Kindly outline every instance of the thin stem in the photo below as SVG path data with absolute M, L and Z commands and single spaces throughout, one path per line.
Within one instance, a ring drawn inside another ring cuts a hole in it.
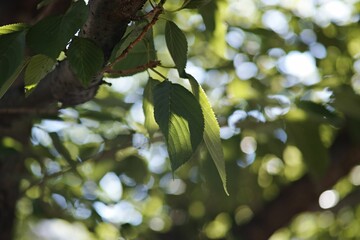
M 166 80 L 167 78 L 159 72 L 153 68 L 150 68 L 150 70 L 151 70 L 155 73 L 161 77 Z

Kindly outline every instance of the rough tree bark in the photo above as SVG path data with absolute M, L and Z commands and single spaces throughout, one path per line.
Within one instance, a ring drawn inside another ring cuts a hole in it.
M 33 114 L 40 110 L 55 111 L 59 102 L 66 106 L 73 106 L 88 101 L 94 97 L 101 83 L 102 77 L 100 73 L 92 79 L 91 85 L 87 88 L 82 86 L 70 69 L 67 61 L 60 62 L 55 70 L 43 79 L 31 96 L 25 99 L 22 75 L 0 101 L 0 143 L 9 136 L 23 144 L 23 149 L 28 145 L 31 127 L 31 117 L 37 117 Z M 81 30 L 81 35 L 94 41 L 101 47 L 107 61 L 112 50 L 122 37 L 126 30 L 128 23 L 145 4 L 146 0 L 89 0 L 90 13 L 86 23 Z M 10 154 L 0 153 L 0 240 L 11 240 L 13 235 L 15 218 L 15 209 L 19 194 L 19 184 L 23 170 L 24 161 L 22 151 L 14 151 Z M 0 1 L 0 25 L 18 22 L 34 23 L 49 15 L 59 14 L 65 11 L 71 2 L 70 0 L 56 0 L 40 12 L 36 10 L 37 0 L 18 0 L 14 1 Z

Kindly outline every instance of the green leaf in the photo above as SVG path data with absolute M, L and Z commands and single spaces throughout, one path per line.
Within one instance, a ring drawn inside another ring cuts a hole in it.
M 317 119 L 322 122 L 328 122 L 333 125 L 339 128 L 342 123 L 342 119 L 333 111 L 328 110 L 325 106 L 314 102 L 308 101 L 301 101 L 296 105 L 300 108 L 304 110 L 308 113 L 312 115 L 315 119 Z
M 48 57 L 49 56 L 38 54 L 40 55 L 36 55 L 31 58 L 25 72 L 25 86 L 36 85 L 41 80 L 50 72 L 54 69 L 56 63 L 53 59 Z
M 28 58 L 25 58 L 22 62 L 17 68 L 11 77 L 10 77 L 4 82 L 0 88 L 0 99 L 4 96 L 7 91 L 15 81 L 26 65 L 28 64 L 29 60 Z
M 199 8 L 204 6 L 213 0 L 185 0 L 181 8 L 182 9 L 186 8 L 191 9 Z
M 173 172 L 192 157 L 201 142 L 203 138 L 204 128 L 204 117 L 199 104 L 193 94 L 179 84 L 174 84 L 168 81 L 164 81 L 164 82 L 157 84 L 154 89 L 154 107 L 155 119 L 165 137 L 168 149 Z
M 146 183 L 148 180 L 149 176 L 148 167 L 146 162 L 142 157 L 134 155 L 132 155 L 120 161 L 121 162 L 117 164 L 117 171 L 122 174 L 126 174 L 126 175 L 134 180 L 138 183 Z
M 194 77 L 188 74 L 187 76 L 190 82 L 192 89 L 193 93 L 200 103 L 201 108 L 204 116 L 205 121 L 204 140 L 206 146 L 214 162 L 220 176 L 225 191 L 227 195 L 229 195 L 226 184 L 226 175 L 224 155 L 220 135 L 220 128 L 217 120 L 206 94 L 202 88 L 198 83 Z
M 7 34 L 14 32 L 22 31 L 28 28 L 28 25 L 24 23 L 14 23 L 16 24 L 11 24 L 5 25 L 0 27 L 0 35 Z
M 29 45 L 31 49 L 37 53 L 46 55 L 54 59 L 58 57 L 61 51 L 65 49 L 70 40 L 86 21 L 88 14 L 88 8 L 84 1 L 80 0 L 75 3 L 68 11 L 65 15 L 61 16 L 55 16 L 43 19 L 38 23 L 33 26 L 29 31 L 27 35 L 27 40 Z
M 67 52 L 68 59 L 70 63 L 70 65 L 74 72 L 79 78 L 84 86 L 88 85 L 92 77 L 96 75 L 101 69 L 103 65 L 104 61 L 104 56 L 102 50 L 94 43 L 91 40 L 83 38 L 77 37 L 73 39 L 73 40 Z
M 205 23 L 206 30 L 208 33 L 212 33 L 215 31 L 216 25 L 216 13 L 218 9 L 218 7 L 216 1 L 209 1 L 211 2 L 203 7 L 204 8 L 199 9 L 199 13 L 200 13 L 203 19 L 204 25 Z
M 354 92 L 354 91 L 351 86 L 344 85 L 334 90 L 335 101 L 333 103 L 336 109 L 340 111 L 346 115 L 346 116 L 357 119 L 360 119 L 360 96 Z
M 171 21 L 167 21 L 166 23 L 165 30 L 165 38 L 168 49 L 173 60 L 179 73 L 180 78 L 181 77 L 185 77 L 186 75 L 185 70 L 187 59 L 188 44 L 186 38 L 184 34 L 181 30 L 175 23 Z
M 81 160 L 81 161 L 85 161 L 94 157 L 98 154 L 101 147 L 100 146 L 98 143 L 85 143 L 87 144 L 80 145 L 79 148 L 79 155 L 78 155 Z
M 54 132 L 53 133 L 49 133 L 49 135 L 52 140 L 53 145 L 58 153 L 60 154 L 73 169 L 74 173 L 75 173 L 80 176 L 80 175 L 76 169 L 77 165 L 73 158 L 72 158 L 70 153 L 66 147 L 64 145 L 60 139 L 58 134 Z
M 10 34 L 0 35 L 0 87 L 11 77 L 21 64 L 23 62 L 25 47 L 25 32 L 15 32 Z
M 154 110 L 153 91 L 154 87 L 160 82 L 149 77 L 149 79 L 144 89 L 143 102 L 143 110 L 145 117 L 145 122 L 144 124 L 150 136 L 151 137 L 159 128 L 158 124 L 156 122 L 154 115 Z
M 303 156 L 303 159 L 311 175 L 317 179 L 323 176 L 327 168 L 329 163 L 329 159 L 328 152 L 322 141 L 320 137 L 319 130 L 319 124 L 313 122 L 307 121 L 299 122 L 301 121 L 290 121 L 286 123 L 286 128 L 288 136 L 290 143 L 294 144 L 301 152 Z
M 117 56 L 119 56 L 142 32 L 144 27 L 148 24 L 148 21 L 144 20 L 143 21 L 139 21 L 135 24 L 128 27 L 126 32 L 120 42 L 115 46 L 110 58 L 110 62 L 113 62 Z M 144 37 L 146 38 L 151 38 L 152 34 L 146 33 L 148 34 Z
M 146 34 L 144 38 L 131 49 L 125 59 L 114 65 L 113 70 L 118 71 L 131 69 L 145 64 L 152 60 L 156 60 L 156 54 L 153 37 L 153 33 L 151 28 Z M 112 57 L 112 62 L 118 56 L 127 48 L 130 43 L 134 41 L 136 37 L 140 34 L 144 25 L 146 25 L 146 22 L 142 22 L 141 24 L 136 26 L 118 45 L 114 51 L 115 53 Z M 115 76 L 116 78 L 116 73 Z

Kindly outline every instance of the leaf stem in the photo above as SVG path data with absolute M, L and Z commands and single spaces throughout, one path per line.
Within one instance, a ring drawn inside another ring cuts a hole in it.
M 165 76 L 158 71 L 153 68 L 150 68 L 150 70 L 151 70 L 155 73 L 161 77 L 165 80 L 167 79 Z

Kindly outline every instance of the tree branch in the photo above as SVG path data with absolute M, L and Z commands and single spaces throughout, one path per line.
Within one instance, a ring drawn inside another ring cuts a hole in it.
M 24 92 L 22 87 L 14 87 L 9 90 L 0 101 L 0 109 L 5 108 L 9 109 L 33 107 L 31 108 L 45 107 L 53 103 L 60 101 L 65 106 L 73 106 L 87 101 L 93 98 L 101 84 L 102 74 L 100 73 L 92 79 L 90 86 L 88 88 L 84 87 L 72 72 L 67 60 L 59 63 L 56 69 L 45 77 L 38 85 L 34 91 L 29 97 L 25 99 Z M 80 36 L 93 40 L 104 52 L 106 62 L 110 56 L 111 52 L 114 47 L 120 40 L 124 34 L 129 22 L 143 6 L 147 0 L 90 0 L 89 5 L 90 13 L 88 18 L 81 31 Z
M 284 188 L 278 196 L 273 200 L 264 205 L 262 209 L 257 212 L 250 222 L 241 226 L 237 227 L 233 229 L 233 234 L 241 239 L 252 240 L 258 240 L 267 239 L 278 229 L 289 224 L 292 218 L 304 211 L 309 211 L 319 209 L 314 207 L 317 203 L 320 194 L 324 191 L 329 189 L 341 178 L 347 175 L 354 166 L 360 163 L 360 146 L 352 141 L 350 134 L 344 129 L 337 137 L 330 149 L 331 163 L 325 175 L 317 181 L 307 174 L 297 181 Z

